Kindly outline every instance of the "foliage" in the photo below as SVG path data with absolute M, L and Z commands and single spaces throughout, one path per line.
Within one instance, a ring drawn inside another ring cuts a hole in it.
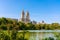
M 26 32 L 21 33 L 23 34 L 23 36 L 19 37 L 18 32 L 18 31 L 14 29 L 15 30 L 12 30 L 9 34 L 6 30 L 5 32 L 2 30 L 0 30 L 0 40 L 28 40 L 25 38 L 24 37 L 25 34 L 24 33 Z
M 48 37 L 50 38 L 46 38 L 43 40 L 54 40 L 54 38 Z
M 45 30 L 49 30 L 60 29 L 60 24 L 58 23 L 46 24 L 47 23 L 42 24 L 44 23 L 35 24 L 29 23 L 24 23 L 20 21 L 19 23 L 17 20 L 9 19 L 11 18 L 6 18 L 2 17 L 1 19 L 0 17 L 0 28 L 4 30 L 12 30 L 14 28 L 18 30 L 43 30 L 41 29 Z

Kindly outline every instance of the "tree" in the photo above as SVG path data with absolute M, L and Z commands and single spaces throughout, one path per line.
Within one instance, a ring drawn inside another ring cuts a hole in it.
M 52 23 L 51 26 L 52 29 L 58 29 L 59 25 L 59 23 Z
M 45 40 L 54 40 L 54 38 L 50 37 L 48 38 L 43 39 Z
M 19 22 L 19 29 L 22 30 L 26 30 L 26 26 L 25 23 Z
M 28 30 L 35 30 L 36 29 L 35 25 L 31 23 L 27 23 L 26 26 Z
M 6 18 L 2 17 L 1 21 L 2 19 L 2 24 L 7 24 L 8 23 Z
M 0 24 L 0 28 L 4 30 L 7 30 L 7 26 L 3 24 L 1 26 Z

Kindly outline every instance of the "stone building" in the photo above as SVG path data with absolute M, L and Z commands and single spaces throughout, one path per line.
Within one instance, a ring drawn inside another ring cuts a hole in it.
M 29 23 L 30 22 L 30 18 L 29 13 L 27 10 L 26 15 L 25 14 L 24 9 L 21 14 L 21 16 L 20 21 L 25 23 Z
M 21 20 L 21 22 L 25 22 L 25 17 L 24 19 L 25 16 L 24 9 L 21 14 L 20 22 Z
M 30 22 L 30 18 L 29 13 L 27 10 L 26 15 L 25 22 L 28 23 Z

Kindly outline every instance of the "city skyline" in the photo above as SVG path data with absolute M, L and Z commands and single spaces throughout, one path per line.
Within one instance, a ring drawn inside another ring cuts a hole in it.
M 41 22 L 43 19 L 45 22 L 46 23 L 54 23 L 55 22 L 60 23 L 60 0 L 0 0 L 0 17 L 7 17 L 5 18 L 9 17 L 7 18 L 13 18 L 20 19 L 21 15 L 21 12 L 23 8 L 26 13 L 26 10 L 28 10 L 30 15 L 30 19 L 33 20 L 38 21 L 36 22 Z

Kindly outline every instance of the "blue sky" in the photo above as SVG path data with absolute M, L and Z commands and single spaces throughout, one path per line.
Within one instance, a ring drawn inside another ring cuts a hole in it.
M 21 15 L 21 12 L 24 8 L 25 14 L 27 10 L 29 11 L 30 15 L 30 19 L 33 20 L 38 21 L 36 22 L 41 22 L 43 20 L 47 23 L 57 22 L 60 23 L 60 0 L 0 0 L 0 17 L 6 17 L 11 18 L 15 18 L 19 19 Z

